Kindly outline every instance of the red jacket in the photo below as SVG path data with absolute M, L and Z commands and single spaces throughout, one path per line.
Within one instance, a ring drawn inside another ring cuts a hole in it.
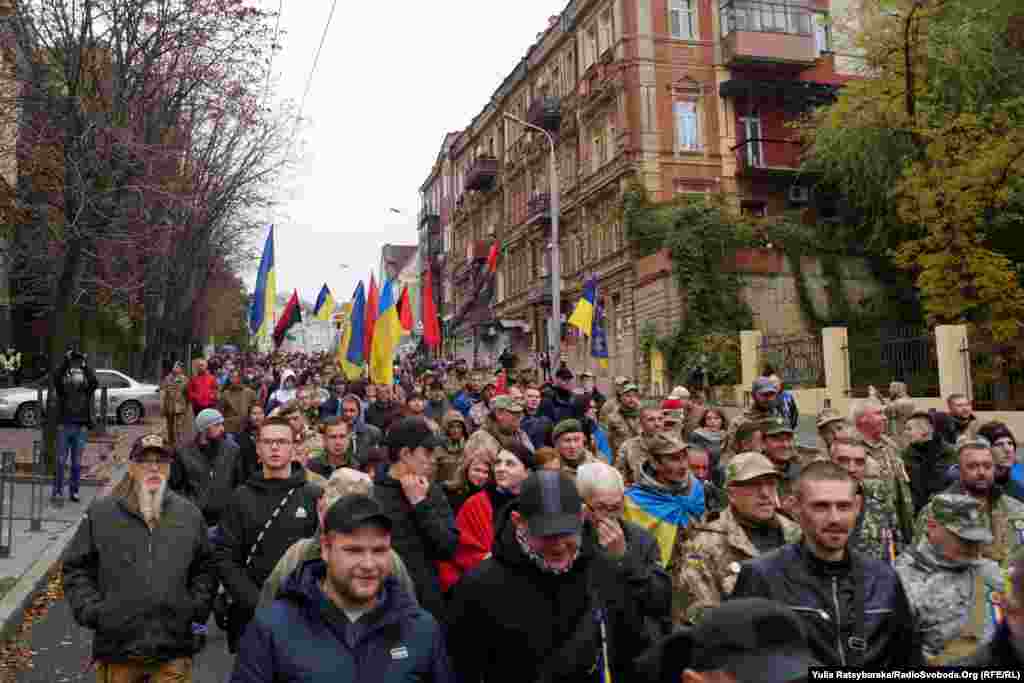
M 216 408 L 218 400 L 218 385 L 214 376 L 207 372 L 195 376 L 189 381 L 186 391 L 188 399 L 196 413 L 205 408 Z
M 472 495 L 462 506 L 456 518 L 456 525 L 459 531 L 459 539 L 453 559 L 449 561 L 440 561 L 438 565 L 442 591 L 446 592 L 460 580 L 464 574 L 474 568 L 490 555 L 494 534 L 493 517 L 494 513 L 489 493 L 485 490 Z

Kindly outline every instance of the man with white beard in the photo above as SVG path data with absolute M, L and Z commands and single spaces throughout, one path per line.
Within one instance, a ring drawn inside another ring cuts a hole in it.
M 65 595 L 79 624 L 95 631 L 92 657 L 98 662 L 97 681 L 134 681 L 146 678 L 154 683 L 191 680 L 192 659 L 203 639 L 195 636 L 204 632 L 217 582 L 203 514 L 191 501 L 167 489 L 172 454 L 162 436 L 154 434 L 141 438 L 132 449 L 129 474 L 108 497 L 94 500 L 65 555 L 63 577 Z

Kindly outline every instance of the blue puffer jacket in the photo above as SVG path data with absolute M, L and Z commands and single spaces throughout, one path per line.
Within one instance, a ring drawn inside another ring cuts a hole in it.
M 279 598 L 271 605 L 259 610 L 243 636 L 231 683 L 263 683 L 361 681 L 392 683 L 427 681 L 434 683 L 454 683 L 441 629 L 433 616 L 415 605 L 393 577 L 386 578 L 378 606 L 353 624 L 322 593 L 320 586 L 326 572 L 326 564 L 320 559 L 305 563 L 285 581 Z

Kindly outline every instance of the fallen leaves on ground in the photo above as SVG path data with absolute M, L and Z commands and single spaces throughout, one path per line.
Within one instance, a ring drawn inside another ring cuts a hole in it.
M 0 683 L 14 683 L 18 672 L 33 668 L 32 658 L 36 653 L 27 646 L 31 641 L 31 633 L 33 625 L 45 617 L 51 604 L 64 598 L 61 570 L 59 566 L 50 576 L 44 588 L 34 596 L 31 604 L 24 612 L 22 623 L 13 638 L 0 646 Z

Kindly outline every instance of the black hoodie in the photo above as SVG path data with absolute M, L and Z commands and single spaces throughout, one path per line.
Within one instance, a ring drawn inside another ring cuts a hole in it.
M 416 588 L 418 602 L 439 620 L 443 622 L 444 608 L 437 561 L 452 559 L 458 543 L 459 532 L 455 524 L 454 517 L 442 487 L 437 482 L 430 485 L 426 498 L 415 506 L 411 505 L 406 498 L 399 481 L 385 471 L 376 478 L 374 489 L 374 497 L 392 521 L 392 546 L 404 562 Z
M 943 491 L 949 486 L 948 469 L 957 462 L 956 453 L 944 442 L 936 432 L 931 440 L 921 443 L 913 443 L 907 446 L 903 454 L 903 459 L 908 471 L 915 515 L 926 505 L 932 496 Z
M 601 651 L 600 629 L 596 617 L 602 608 L 607 616 L 606 629 L 613 680 L 630 680 L 633 660 L 650 644 L 644 626 L 619 567 L 598 550 L 596 536 L 589 525 L 585 526 L 578 558 L 568 572 L 558 575 L 541 570 L 519 545 L 509 512 L 518 506 L 513 502 L 495 521 L 494 555 L 469 572 L 454 589 L 449 611 L 449 652 L 460 681 L 495 683 L 594 681 L 599 679 L 593 670 Z
M 229 634 L 229 643 L 235 642 L 258 605 L 262 585 L 286 550 L 299 539 L 311 537 L 318 531 L 317 504 L 321 491 L 316 485 L 307 483 L 305 470 L 295 462 L 288 479 L 265 479 L 260 472 L 234 491 L 221 516 L 219 529 L 214 538 L 214 552 L 219 575 L 242 617 Z M 261 531 L 291 489 L 293 493 L 267 529 L 247 567 L 247 559 Z

